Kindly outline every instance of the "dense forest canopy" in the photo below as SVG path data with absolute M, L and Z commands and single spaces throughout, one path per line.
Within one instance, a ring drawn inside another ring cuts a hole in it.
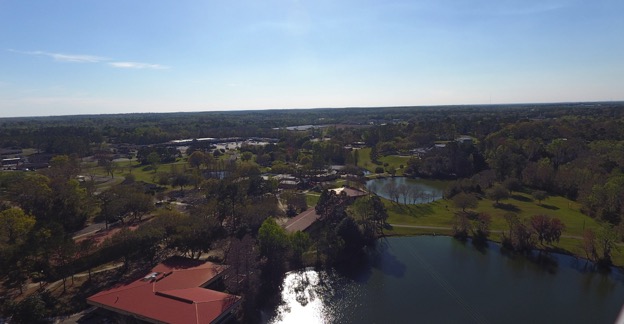
M 409 122 L 428 132 L 435 134 L 442 140 L 457 134 L 469 134 L 480 137 L 499 130 L 504 125 L 518 121 L 539 118 L 557 118 L 567 115 L 576 117 L 590 124 L 597 120 L 603 120 L 605 124 L 591 135 L 614 138 L 612 132 L 619 132 L 616 121 L 622 114 L 619 103 L 579 103 L 575 104 L 504 105 L 472 106 L 411 107 L 365 108 L 244 111 L 189 113 L 137 114 L 97 115 L 10 118 L 0 119 L 0 147 L 34 147 L 57 153 L 65 153 L 63 147 L 75 147 L 76 153 L 86 154 L 85 145 L 105 139 L 110 142 L 141 144 L 154 144 L 182 138 L 276 136 L 281 133 L 274 129 L 298 125 L 331 125 L 335 124 L 364 125 L 403 122 Z

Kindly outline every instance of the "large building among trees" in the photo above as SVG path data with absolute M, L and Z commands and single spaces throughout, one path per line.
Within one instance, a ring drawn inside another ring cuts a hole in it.
M 227 272 L 227 266 L 180 257 L 172 257 L 153 268 L 151 272 L 144 277 L 130 283 L 120 285 L 108 290 L 102 291 L 88 298 L 87 303 L 109 311 L 150 323 L 218 323 L 226 321 L 241 302 L 240 297 L 207 288 L 223 277 Z

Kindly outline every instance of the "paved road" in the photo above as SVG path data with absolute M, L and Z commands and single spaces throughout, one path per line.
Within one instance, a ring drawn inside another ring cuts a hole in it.
M 78 231 L 73 233 L 73 238 L 77 238 L 90 234 L 92 234 L 100 230 L 105 229 L 106 225 L 104 221 L 99 223 L 95 223 L 88 226 Z
M 96 274 L 102 272 L 108 271 L 122 267 L 124 265 L 123 261 L 118 263 L 115 263 L 99 269 L 91 271 L 91 275 Z M 62 279 L 50 283 L 46 283 L 44 287 L 45 290 L 52 290 L 58 286 L 62 284 Z M 89 271 L 74 274 L 75 278 L 85 277 L 89 276 Z M 27 285 L 27 289 L 35 288 L 36 287 L 40 287 L 40 283 L 30 283 Z M 70 276 L 66 278 L 71 278 Z

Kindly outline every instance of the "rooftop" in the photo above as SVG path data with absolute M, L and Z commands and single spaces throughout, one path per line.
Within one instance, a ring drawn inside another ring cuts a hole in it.
M 203 288 L 219 277 L 227 267 L 222 265 L 179 257 L 173 257 L 156 266 L 144 277 L 127 284 L 123 284 L 100 292 L 86 299 L 89 304 L 146 321 L 156 323 L 212 323 L 218 321 L 240 302 L 240 297 L 208 289 Z
M 359 197 L 367 195 L 367 193 L 363 191 L 360 191 L 360 190 L 347 187 L 343 187 L 341 188 L 331 189 L 334 193 L 338 195 L 344 192 L 348 197 Z
M 315 209 L 316 208 L 312 207 L 294 217 L 284 224 L 284 228 L 287 232 L 292 233 L 298 231 L 304 231 L 320 218 L 320 215 L 317 214 Z

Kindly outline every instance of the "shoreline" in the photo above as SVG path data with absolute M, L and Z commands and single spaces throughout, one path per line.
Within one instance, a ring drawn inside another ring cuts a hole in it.
M 585 257 L 575 254 L 566 250 L 560 251 L 554 251 L 549 249 L 539 248 L 536 246 L 530 252 L 544 252 L 548 254 L 558 254 L 572 257 L 586 261 L 590 263 L 594 266 L 598 268 L 600 266 L 594 261 L 590 260 Z M 407 237 L 430 236 L 442 236 L 457 239 L 452 235 L 441 233 L 431 232 L 433 233 L 409 234 L 385 234 L 376 238 L 378 239 L 386 237 Z M 521 255 L 526 254 L 521 252 L 520 252 L 506 248 L 503 246 L 502 242 L 491 239 L 488 238 L 484 243 L 493 243 L 499 245 L 503 249 L 507 250 L 507 251 Z M 609 266 L 609 269 L 616 269 L 624 272 L 624 266 L 613 264 Z M 467 238 L 472 242 L 472 236 Z M 422 228 L 420 229 L 426 230 L 426 228 Z

